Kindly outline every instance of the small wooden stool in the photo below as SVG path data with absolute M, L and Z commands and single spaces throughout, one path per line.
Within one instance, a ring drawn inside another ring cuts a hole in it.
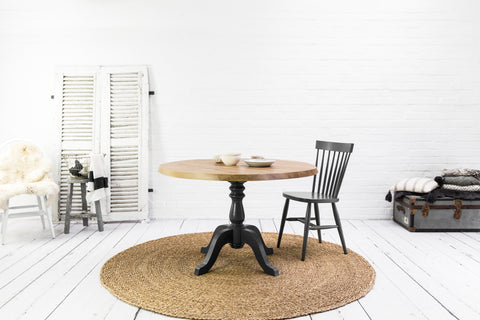
M 68 235 L 70 228 L 70 223 L 71 217 L 81 217 L 83 220 L 83 225 L 88 227 L 88 218 L 92 216 L 96 216 L 97 218 L 98 229 L 100 232 L 104 231 L 103 220 L 101 212 L 101 206 L 99 200 L 95 201 L 95 207 L 96 213 L 87 212 L 88 208 L 86 198 L 86 184 L 88 181 L 88 179 L 74 178 L 70 178 L 67 182 L 69 185 L 69 192 L 67 200 L 65 222 L 64 233 Z M 73 189 L 75 183 L 79 183 L 81 189 L 82 211 L 80 214 L 76 214 L 72 215 L 71 211 L 73 196 Z

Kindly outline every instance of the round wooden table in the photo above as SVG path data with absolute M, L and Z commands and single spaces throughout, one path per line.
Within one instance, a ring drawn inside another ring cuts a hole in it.
M 273 249 L 266 246 L 260 232 L 256 226 L 243 224 L 245 216 L 242 200 L 244 196 L 244 182 L 249 181 L 256 181 L 286 179 L 305 177 L 314 175 L 318 172 L 314 165 L 298 161 L 278 160 L 270 167 L 250 167 L 241 160 L 237 166 L 226 166 L 222 163 L 217 163 L 212 159 L 198 159 L 166 163 L 159 166 L 158 172 L 166 175 L 179 178 L 192 179 L 226 181 L 230 182 L 230 197 L 232 201 L 229 216 L 231 224 L 221 225 L 216 228 L 208 245 L 201 248 L 201 252 L 206 254 L 205 261 L 195 268 L 195 274 L 200 275 L 208 272 L 215 262 L 221 249 L 228 242 L 232 248 L 242 248 L 246 243 L 251 247 L 259 264 L 266 273 L 275 276 L 279 274 L 278 269 L 269 262 L 267 255 L 273 254 Z

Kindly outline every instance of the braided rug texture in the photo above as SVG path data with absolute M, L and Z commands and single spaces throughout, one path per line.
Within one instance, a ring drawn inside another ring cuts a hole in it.
M 192 233 L 163 238 L 136 245 L 114 256 L 103 265 L 100 276 L 102 285 L 118 298 L 132 305 L 169 316 L 194 319 L 284 319 L 331 310 L 361 298 L 369 292 L 375 282 L 375 270 L 363 257 L 350 250 L 346 256 L 340 246 L 325 241 L 320 244 L 315 238 L 309 238 L 305 262 L 300 260 L 303 237 L 289 234 L 283 235 L 281 248 L 276 248 L 277 233 L 262 233 L 265 243 L 274 248 L 274 254 L 269 256 L 271 263 L 279 269 L 280 276 L 275 277 L 265 274 L 257 262 L 251 248 L 247 245 L 241 249 L 233 249 L 228 245 L 224 246 L 216 262 L 209 273 L 199 276 L 194 275 L 194 268 L 204 260 L 205 255 L 200 252 L 200 247 L 208 244 L 213 233 Z

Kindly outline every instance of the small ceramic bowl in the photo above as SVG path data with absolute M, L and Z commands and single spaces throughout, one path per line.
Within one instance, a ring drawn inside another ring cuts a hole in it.
M 241 153 L 226 153 L 226 154 L 222 154 L 220 158 L 221 158 L 222 162 L 227 166 L 235 166 L 240 160 Z
M 216 163 L 220 163 L 222 162 L 221 157 L 221 155 L 216 155 L 212 158 L 214 159 Z

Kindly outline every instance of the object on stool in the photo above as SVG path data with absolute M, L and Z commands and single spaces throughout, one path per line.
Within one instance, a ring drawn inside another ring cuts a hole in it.
M 66 167 L 68 170 L 71 178 L 81 178 L 85 179 L 88 178 L 88 172 L 90 165 L 90 159 L 87 155 L 81 154 L 73 154 L 71 155 L 64 155 L 64 160 L 66 163 Z
M 76 159 L 75 160 L 75 164 L 74 166 L 69 168 L 69 171 L 72 176 L 82 177 L 80 176 L 82 176 L 81 173 L 80 173 L 83 168 L 83 167 L 80 162 Z

